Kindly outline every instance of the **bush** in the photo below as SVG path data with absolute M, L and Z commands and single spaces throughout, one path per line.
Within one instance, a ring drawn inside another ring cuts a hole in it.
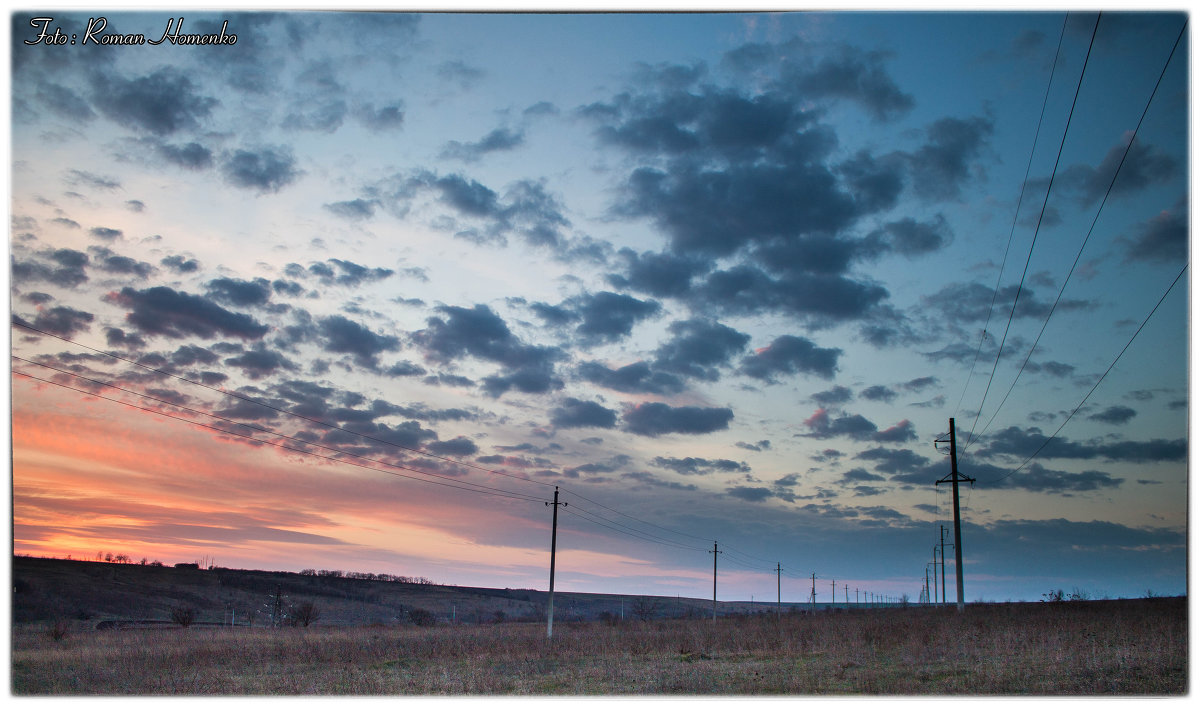
M 289 612 L 293 625 L 307 627 L 319 619 L 321 612 L 319 608 L 311 601 L 307 601 L 293 606 Z
M 68 621 L 64 619 L 56 619 L 48 626 L 46 632 L 49 637 L 55 641 L 60 641 L 66 637 L 69 633 L 70 625 Z
M 197 612 L 195 608 L 190 606 L 177 606 L 171 610 L 171 620 L 186 629 L 195 621 Z

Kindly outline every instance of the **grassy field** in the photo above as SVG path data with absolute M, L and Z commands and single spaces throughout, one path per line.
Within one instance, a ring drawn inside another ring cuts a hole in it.
M 481 695 L 1181 695 L 1187 691 L 1187 600 L 1166 599 L 1040 604 L 969 605 L 965 613 L 920 607 L 874 611 L 725 617 L 716 622 L 692 620 L 557 623 L 553 641 L 547 641 L 544 625 L 524 623 L 419 627 L 414 626 L 257 629 L 170 628 L 108 631 L 72 630 L 56 641 L 42 624 L 20 625 L 13 630 L 12 689 L 18 695 L 124 694 Z

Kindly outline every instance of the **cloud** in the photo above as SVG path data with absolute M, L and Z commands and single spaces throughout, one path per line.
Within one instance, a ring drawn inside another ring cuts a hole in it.
M 1089 419 L 1116 425 L 1126 424 L 1138 414 L 1135 410 L 1126 406 L 1111 406 L 1103 411 L 1089 416 Z
M 93 79 L 92 102 L 101 113 L 118 124 L 131 126 L 158 135 L 166 135 L 185 130 L 196 129 L 218 103 L 216 99 L 198 94 L 196 87 L 186 75 L 174 68 L 164 68 L 145 76 L 129 79 L 114 75 L 98 74 Z
M 123 231 L 106 227 L 94 227 L 88 230 L 90 235 L 98 239 L 109 242 L 120 239 L 123 235 Z
M 712 407 L 705 408 L 692 406 L 675 407 L 662 403 L 639 403 L 625 411 L 623 416 L 626 431 L 645 436 L 656 436 L 675 433 L 686 434 L 705 434 L 727 428 L 733 417 L 733 409 Z
M 672 322 L 667 329 L 674 337 L 659 347 L 655 353 L 654 365 L 656 369 L 683 376 L 715 382 L 719 377 L 719 369 L 728 366 L 731 358 L 743 350 L 751 337 L 715 321 L 697 318 L 688 320 Z
M 403 125 L 405 117 L 403 101 L 398 101 L 377 108 L 370 102 L 362 104 L 355 108 L 353 115 L 365 126 L 372 131 L 379 132 L 399 129 Z
M 616 254 L 625 265 L 625 274 L 609 274 L 606 280 L 615 287 L 643 292 L 658 297 L 682 297 L 689 291 L 693 278 L 706 272 L 711 268 L 711 264 L 699 259 L 667 253 L 644 252 L 639 255 L 631 249 L 623 248 Z
M 755 443 L 738 442 L 734 445 L 739 448 L 757 452 L 766 451 L 771 448 L 771 444 L 770 440 L 761 440 Z
M 876 425 L 860 415 L 843 415 L 837 418 L 831 418 L 824 408 L 818 410 L 802 423 L 811 430 L 807 436 L 819 439 L 826 439 L 838 436 L 845 436 L 858 440 L 866 440 L 871 438 L 878 429 Z
M 227 358 L 223 361 L 224 365 L 239 367 L 250 379 L 257 380 L 274 374 L 280 370 L 294 370 L 298 367 L 276 350 L 268 350 L 260 346 L 254 349 L 245 351 L 237 356 Z
M 302 173 L 296 166 L 296 161 L 290 149 L 282 146 L 264 146 L 256 150 L 238 149 L 224 157 L 221 169 L 227 181 L 235 186 L 255 190 L 261 194 L 278 192 L 282 188 L 294 182 Z
M 898 395 L 895 391 L 885 386 L 879 385 L 875 385 L 864 389 L 858 393 L 860 397 L 868 400 L 888 402 L 892 402 Z
M 320 334 L 323 339 L 325 352 L 351 354 L 360 365 L 372 369 L 378 367 L 377 357 L 380 353 L 397 350 L 400 346 L 399 340 L 396 336 L 376 334 L 365 327 L 340 315 L 334 315 L 320 320 L 318 325 Z
M 980 154 L 993 130 L 993 123 L 988 119 L 976 117 L 971 119 L 942 118 L 929 125 L 926 129 L 927 142 L 907 157 L 910 170 L 913 191 L 920 197 L 935 200 L 957 199 L 960 194 L 962 185 L 971 177 L 971 160 Z
M 728 473 L 748 473 L 752 470 L 747 464 L 726 459 L 708 459 L 692 457 L 680 458 L 656 456 L 650 463 L 655 466 L 671 470 L 682 475 L 707 475 L 715 472 Z
M 897 443 L 915 441 L 917 436 L 911 422 L 905 419 L 893 426 L 878 432 L 873 436 L 873 440 L 880 442 Z
M 159 263 L 181 274 L 195 272 L 199 269 L 200 264 L 197 260 L 175 255 L 164 257 Z
M 574 428 L 589 427 L 612 428 L 616 425 L 616 412 L 606 408 L 598 403 L 569 397 L 564 400 L 562 405 L 551 411 L 550 423 L 557 428 Z
M 330 203 L 323 205 L 325 209 L 338 216 L 350 220 L 363 220 L 368 219 L 374 215 L 374 211 L 378 202 L 374 200 L 355 199 L 355 200 Z
M 841 349 L 817 347 L 811 340 L 791 335 L 781 335 L 769 345 L 744 358 L 739 369 L 742 374 L 773 383 L 778 375 L 792 375 L 802 373 L 812 374 L 830 380 L 838 369 L 838 357 L 843 353 Z
M 1182 204 L 1173 209 L 1163 211 L 1152 218 L 1136 226 L 1136 230 L 1132 238 L 1124 240 L 1127 244 L 1125 259 L 1126 263 L 1137 261 L 1156 262 L 1181 262 L 1186 260 L 1188 255 L 1189 239 L 1188 209 L 1186 204 Z
M 213 165 L 214 159 L 212 151 L 196 142 L 190 142 L 181 146 L 157 141 L 150 143 L 158 156 L 170 163 L 189 169 L 195 170 L 206 169 Z
M 325 285 L 338 285 L 350 287 L 354 287 L 371 282 L 381 281 L 395 274 L 393 270 L 379 267 L 371 268 L 349 261 L 334 258 L 323 262 L 311 264 L 306 271 L 296 266 L 287 268 L 298 273 L 310 273 L 318 277 L 321 283 Z
M 61 117 L 65 118 L 78 123 L 86 123 L 97 116 L 86 100 L 70 89 L 52 82 L 44 82 L 39 84 L 35 95 L 40 103 Z
M 829 407 L 848 402 L 852 399 L 852 393 L 851 389 L 845 386 L 838 385 L 826 391 L 821 391 L 810 396 L 814 401 L 818 403 L 823 407 Z
M 1038 300 L 1035 290 L 1023 286 L 1017 299 L 1018 285 L 1012 285 L 1001 288 L 998 292 L 982 283 L 968 283 L 953 283 L 946 285 L 932 295 L 921 296 L 923 306 L 939 311 L 943 319 L 966 323 L 987 321 L 995 299 L 996 311 L 1012 312 L 1014 318 L 1044 318 L 1050 311 L 1051 303 Z M 1090 309 L 1093 304 L 1084 300 L 1061 299 L 1057 304 L 1056 311 L 1078 311 Z M 1017 304 L 1015 311 L 1011 305 L 1015 298 Z
M 1091 491 L 1103 489 L 1115 489 L 1123 483 L 1123 479 L 1113 477 L 1108 473 L 1097 471 L 1068 472 L 1047 469 L 1040 464 L 1034 463 L 1025 471 L 1008 476 L 994 485 L 999 488 L 1010 488 L 1043 493 L 1062 493 Z
M 49 333 L 68 338 L 76 333 L 90 330 L 90 324 L 95 318 L 93 314 L 65 306 L 57 306 L 48 310 L 39 312 L 32 323 L 32 327 Z M 12 317 L 13 321 L 24 324 L 25 320 L 14 314 Z
M 1061 183 L 1064 189 L 1075 192 L 1083 205 L 1103 198 L 1111 183 L 1113 195 L 1129 194 L 1165 181 L 1177 173 L 1179 166 L 1175 158 L 1144 143 L 1134 142 L 1126 155 L 1126 149 L 1133 137 L 1132 132 L 1127 132 L 1119 143 L 1110 148 L 1101 163 L 1095 167 L 1082 164 L 1072 165 L 1061 171 L 1057 183 Z M 1117 174 L 1118 164 L 1121 170 Z M 1113 181 L 1114 173 L 1118 177 Z
M 209 297 L 218 302 L 229 305 L 241 307 L 256 307 L 266 305 L 269 301 L 271 294 L 270 284 L 266 279 L 260 278 L 250 281 L 233 278 L 218 278 L 209 281 L 206 285 Z
M 219 335 L 233 336 L 244 339 L 260 339 L 268 332 L 268 327 L 245 314 L 231 312 L 204 298 L 162 286 L 140 290 L 126 287 L 108 297 L 108 301 L 131 310 L 125 317 L 128 322 L 143 333 L 164 335 L 169 338 L 181 338 L 191 335 L 207 338 L 213 338 Z
M 940 213 L 934 220 L 924 223 L 918 222 L 910 217 L 889 223 L 870 234 L 889 247 L 902 255 L 910 258 L 930 253 L 940 249 L 949 244 L 952 239 L 949 225 Z
M 108 191 L 112 191 L 121 188 L 121 183 L 114 177 L 105 176 L 82 170 L 72 169 L 67 173 L 67 182 L 76 186 L 83 186 Z
M 742 500 L 760 503 L 776 495 L 771 489 L 763 487 L 755 487 L 735 486 L 726 489 L 725 492 L 729 495 Z
M 1102 458 L 1114 461 L 1139 462 L 1183 461 L 1187 454 L 1187 439 L 1172 440 L 1158 439 L 1143 442 L 1129 441 L 1084 444 L 1059 437 L 1047 438 L 1038 427 L 1031 427 L 1024 430 L 1012 426 L 986 437 L 986 443 L 975 453 L 984 457 L 1007 455 L 1025 458 L 1033 455 L 1040 448 L 1038 455 L 1043 458 L 1082 459 Z
M 672 394 L 682 392 L 685 387 L 683 380 L 677 376 L 652 369 L 649 363 L 642 361 L 626 365 L 614 370 L 597 361 L 588 361 L 580 364 L 577 369 L 578 375 L 586 381 L 621 392 L 656 394 Z
M 442 441 L 434 441 L 426 444 L 426 449 L 435 454 L 446 456 L 466 456 L 475 454 L 479 451 L 477 445 L 472 440 L 460 436 L 454 439 Z
M 630 296 L 611 292 L 600 292 L 593 294 L 581 295 L 567 300 L 564 305 L 574 310 L 581 320 L 575 331 L 585 343 L 612 343 L 630 335 L 635 324 L 658 314 L 662 308 L 657 302 L 640 300 Z
M 469 162 L 476 161 L 488 153 L 499 151 L 511 151 L 524 143 L 525 137 L 524 132 L 520 130 L 515 131 L 507 128 L 497 128 L 486 135 L 478 141 L 470 143 L 463 143 L 456 141 L 449 141 L 442 152 L 442 158 L 457 159 Z
M 847 45 L 840 46 L 833 52 L 818 59 L 811 58 L 812 54 L 801 40 L 793 40 L 779 48 L 787 50 L 780 72 L 780 83 L 792 89 L 797 95 L 816 100 L 834 98 L 859 103 L 875 121 L 891 120 L 907 114 L 915 104 L 911 94 L 904 93 L 887 73 L 884 62 L 889 55 L 884 52 L 864 50 Z
M 15 256 L 11 256 L 11 275 L 14 281 L 25 283 L 42 281 L 68 288 L 73 288 L 89 280 L 85 269 L 90 261 L 88 255 L 80 251 L 65 248 L 41 253 L 56 264 L 50 265 L 32 260 L 20 261 Z

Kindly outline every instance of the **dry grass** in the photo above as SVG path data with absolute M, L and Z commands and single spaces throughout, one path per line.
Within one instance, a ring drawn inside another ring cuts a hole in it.
M 75 630 L 57 643 L 36 627 L 18 628 L 13 635 L 12 682 L 15 694 L 289 694 L 554 695 L 769 694 L 1179 695 L 1186 693 L 1187 643 L 1186 599 L 968 607 L 966 612 L 921 609 L 721 619 L 715 626 L 707 620 L 557 624 L 553 642 L 546 641 L 544 625 L 525 624 L 284 629 L 175 629 L 90 632 Z

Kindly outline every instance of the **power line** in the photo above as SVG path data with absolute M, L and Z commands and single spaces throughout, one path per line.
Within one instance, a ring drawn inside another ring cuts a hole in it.
M 502 476 L 545 486 L 553 486 L 554 484 L 503 472 L 421 450 L 353 431 L 340 426 L 274 406 L 261 401 L 165 371 L 37 328 L 14 317 L 11 324 L 34 332 L 60 340 L 144 369 L 152 372 L 172 378 L 287 415 L 375 442 L 393 447 L 438 460 Z
M 1090 57 L 1102 13 L 1098 13 L 1087 52 L 1077 85 L 1063 134 L 1034 232 L 1023 271 L 1015 293 L 1013 303 L 997 353 L 996 358 L 970 432 L 964 451 L 970 446 L 978 420 L 980 416 L 997 369 L 1017 307 L 1045 213 L 1065 144 Z
M 1036 451 L 1016 468 L 996 479 L 982 483 L 994 484 L 1007 478 L 1018 472 L 1033 460 L 1057 435 L 1083 406 L 1120 359 L 1177 283 L 1189 266 L 1186 263 L 1135 332 L 1089 391 L 1053 434 L 1046 438 Z
M 1039 138 L 1053 81 L 1062 51 L 1063 40 L 1070 13 L 1065 13 L 1056 54 L 1047 84 L 1042 106 L 1018 200 L 1000 269 L 985 323 L 980 335 L 980 339 L 971 369 L 965 379 L 963 389 L 957 409 L 961 410 L 963 400 L 979 357 L 998 295 L 1021 208 L 1028 183 L 1032 164 Z
M 1043 322 L 1040 330 L 1005 395 L 985 426 L 980 432 L 980 437 L 988 429 L 1009 397 L 1023 372 L 1047 327 L 1049 321 L 1061 299 L 1104 208 L 1141 127 L 1186 29 L 1187 24 L 1186 19 L 1183 25 L 1141 115 L 1127 144 L 1089 229 L 1061 286 L 1057 296 Z

